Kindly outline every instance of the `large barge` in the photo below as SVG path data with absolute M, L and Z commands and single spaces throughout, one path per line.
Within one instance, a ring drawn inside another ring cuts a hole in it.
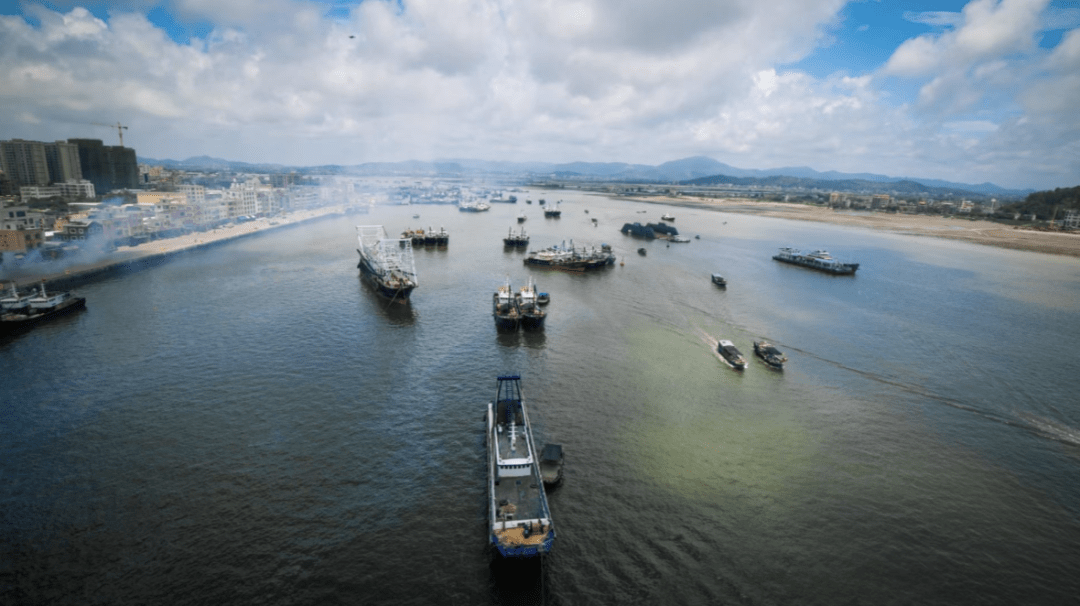
M 361 270 L 362 277 L 372 283 L 378 293 L 394 302 L 408 302 L 411 292 L 418 286 L 412 248 L 412 240 L 408 238 L 394 239 L 388 238 L 384 228 L 380 224 L 370 226 L 357 226 L 360 260 L 357 267 Z
M 834 259 L 827 251 L 818 250 L 805 254 L 793 248 L 781 248 L 779 253 L 773 256 L 774 260 L 810 268 L 837 275 L 852 275 L 859 267 L 859 263 L 844 263 Z
M 489 541 L 503 558 L 526 558 L 546 555 L 552 550 L 555 534 L 541 475 L 528 417 L 521 391 L 519 375 L 498 376 L 496 400 L 488 404 L 486 419 L 486 439 L 488 454 L 489 522 Z

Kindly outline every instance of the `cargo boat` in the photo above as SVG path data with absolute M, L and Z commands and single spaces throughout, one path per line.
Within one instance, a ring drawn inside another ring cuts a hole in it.
M 47 293 L 43 280 L 37 293 L 20 295 L 12 282 L 10 294 L 0 299 L 0 335 L 12 334 L 30 329 L 45 321 L 85 308 L 85 298 L 72 296 L 69 292 Z
M 743 356 L 730 340 L 720 340 L 718 344 L 717 351 L 725 360 L 729 365 L 738 370 L 743 370 L 746 366 L 746 362 Z
M 565 243 L 541 250 L 530 252 L 528 257 L 523 260 L 525 264 L 572 271 L 584 271 L 602 268 L 614 264 L 616 258 L 609 246 L 603 244 L 600 250 L 593 248 L 576 248 L 572 240 L 568 248 Z
M 404 238 L 398 239 L 389 239 L 382 225 L 357 226 L 360 260 L 357 267 L 361 270 L 362 277 L 372 283 L 378 293 L 394 302 L 404 303 L 408 301 L 412 291 L 418 286 L 412 248 L 412 240 Z
M 497 388 L 496 401 L 488 403 L 485 439 L 488 453 L 489 541 L 503 558 L 529 558 L 549 554 L 556 537 L 544 488 L 525 404 L 521 394 L 520 375 L 497 376 Z
M 818 250 L 805 254 L 793 248 L 781 248 L 779 253 L 773 256 L 774 260 L 810 268 L 837 275 L 853 275 L 859 267 L 859 263 L 844 263 L 834 259 L 827 251 Z
M 754 353 L 768 365 L 773 368 L 779 369 L 783 369 L 783 365 L 787 361 L 787 357 L 779 350 L 775 346 L 764 340 L 754 341 Z

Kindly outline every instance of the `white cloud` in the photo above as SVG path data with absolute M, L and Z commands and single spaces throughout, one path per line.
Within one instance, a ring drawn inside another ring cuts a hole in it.
M 919 107 L 892 107 L 882 102 L 878 77 L 817 79 L 775 66 L 799 60 L 825 42 L 844 1 L 808 2 L 797 0 L 657 1 L 635 0 L 366 0 L 344 17 L 325 18 L 326 5 L 294 0 L 175 0 L 178 19 L 211 20 L 216 28 L 205 38 L 178 45 L 142 15 L 150 1 L 130 0 L 127 12 L 112 5 L 105 21 L 80 8 L 32 8 L 40 27 L 16 17 L 0 17 L 0 138 L 54 139 L 81 136 L 109 138 L 108 130 L 89 124 L 121 121 L 130 127 L 124 138 L 144 156 L 181 158 L 205 153 L 244 160 L 310 164 L 473 156 L 513 160 L 662 162 L 699 153 L 748 168 L 795 164 L 838 170 L 988 180 L 1002 174 L 992 162 L 1014 161 L 1007 147 L 1049 137 L 1061 152 L 1068 143 L 1048 126 L 1065 106 L 1050 92 L 1051 80 L 1034 82 L 1029 94 L 1008 96 L 1014 110 L 1030 112 L 1028 122 L 963 114 L 987 98 L 1025 81 L 1016 74 L 1036 66 L 1072 92 L 1080 49 L 1080 38 L 1070 32 L 1053 53 L 1033 53 L 1043 2 L 975 0 L 951 30 L 910 40 L 897 50 L 882 73 L 926 80 Z M 1026 185 L 1023 169 L 1039 160 L 1037 156 L 1016 165 L 1009 184 Z M 1067 155 L 1056 162 L 1076 175 L 1076 157 Z M 949 16 L 923 16 L 924 20 L 946 21 Z

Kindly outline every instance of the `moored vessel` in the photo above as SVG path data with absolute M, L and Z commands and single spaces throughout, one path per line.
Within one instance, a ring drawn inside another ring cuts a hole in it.
M 444 247 L 448 246 L 449 235 L 445 227 L 440 227 L 440 231 L 435 233 L 435 243 L 437 247 Z
M 493 296 L 493 315 L 497 329 L 510 331 L 517 330 L 520 324 L 521 316 L 517 298 L 511 287 L 508 277 L 506 283 L 499 286 Z
M 21 294 L 17 292 L 16 284 L 12 283 L 10 292 L 0 299 L 0 334 L 11 334 L 32 328 L 43 322 L 74 311 L 85 308 L 85 298 L 72 296 L 70 292 L 60 292 L 48 293 L 45 288 L 45 284 L 43 280 L 37 292 Z
M 523 227 L 522 227 L 516 235 L 511 228 L 510 229 L 508 235 L 503 238 L 505 246 L 512 247 L 527 247 L 529 242 L 529 237 L 526 233 Z
M 541 309 L 535 285 L 531 277 L 530 277 L 526 286 L 521 288 L 517 296 L 520 315 L 521 327 L 525 329 L 543 329 L 546 316 L 546 312 Z
M 561 217 L 561 211 L 558 207 L 559 202 L 557 202 L 553 205 L 546 205 L 544 213 L 546 217 L 553 218 L 557 218 Z
M 585 247 L 577 249 L 571 240 L 569 247 L 565 243 L 541 250 L 530 252 L 523 263 L 533 265 L 569 271 L 584 271 L 602 268 L 614 264 L 615 256 L 608 245 L 602 245 L 601 249 Z
M 837 275 L 853 275 L 859 267 L 859 263 L 844 263 L 834 259 L 826 250 L 816 250 L 810 253 L 803 253 L 796 249 L 784 247 L 780 249 L 779 253 L 773 256 L 774 260 L 810 268 Z
M 403 238 L 399 239 L 389 239 L 382 225 L 369 226 L 357 226 L 360 260 L 357 267 L 361 270 L 362 277 L 372 283 L 378 293 L 394 302 L 407 302 L 413 289 L 418 286 L 412 248 L 412 240 Z
M 497 376 L 497 391 L 495 401 L 488 404 L 485 435 L 488 453 L 489 541 L 503 558 L 524 558 L 542 556 L 550 552 L 556 536 L 538 464 L 538 460 L 518 375 Z
M 543 449 L 540 456 L 540 469 L 544 484 L 548 486 L 553 486 L 557 484 L 562 480 L 563 476 L 564 456 L 561 444 L 546 444 Z
M 787 361 L 787 357 L 779 350 L 775 346 L 764 340 L 754 341 L 754 353 L 768 365 L 773 368 L 779 369 L 783 369 L 783 365 Z
M 720 340 L 718 344 L 717 351 L 729 365 L 738 370 L 743 370 L 746 366 L 746 362 L 743 356 L 730 340 Z

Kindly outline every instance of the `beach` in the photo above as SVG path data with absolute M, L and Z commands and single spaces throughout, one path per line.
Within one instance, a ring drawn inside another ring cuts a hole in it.
M 1080 232 L 1041 231 L 1014 227 L 990 221 L 957 217 L 899 214 L 866 211 L 838 210 L 810 205 L 760 201 L 745 199 L 722 199 L 685 196 L 647 196 L 631 198 L 637 201 L 734 213 L 752 214 L 777 218 L 819 222 L 887 231 L 904 234 L 952 239 L 990 246 L 1042 253 L 1080 257 Z

